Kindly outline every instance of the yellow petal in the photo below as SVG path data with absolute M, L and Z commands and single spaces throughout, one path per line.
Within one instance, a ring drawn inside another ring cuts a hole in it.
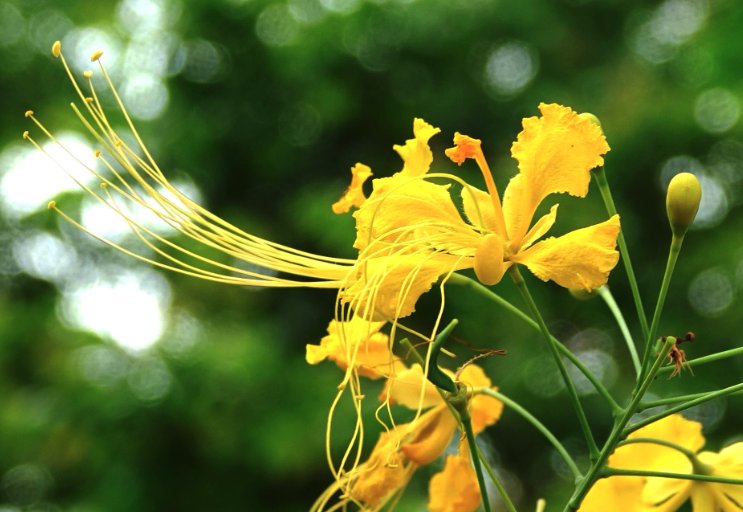
M 406 444 L 400 447 L 401 452 L 405 454 L 408 459 L 420 465 L 428 464 L 440 457 L 449 444 L 458 426 L 457 420 L 443 403 L 420 417 L 416 423 L 420 423 L 421 427 L 412 443 Z M 416 429 L 417 425 L 412 426 Z
M 368 322 L 357 316 L 348 322 L 331 321 L 328 328 L 329 334 L 322 339 L 320 345 L 306 345 L 306 359 L 309 364 L 317 364 L 326 359 L 333 361 L 341 370 L 347 370 L 350 360 L 354 360 L 354 366 L 359 375 L 375 379 L 392 374 L 394 369 L 400 369 L 404 367 L 401 362 L 395 360 L 389 349 L 389 339 L 387 335 L 377 332 L 385 322 Z
M 429 502 L 428 507 L 431 512 L 472 512 L 478 508 L 481 502 L 481 497 L 477 478 L 469 459 L 469 455 L 466 451 L 464 455 L 450 455 L 446 457 L 444 469 L 432 477 L 429 486 Z
M 371 169 L 367 166 L 358 162 L 351 170 L 352 174 L 352 180 L 351 184 L 344 192 L 340 199 L 332 205 L 333 211 L 337 214 L 345 213 L 349 211 L 352 206 L 359 207 L 363 204 L 366 198 L 362 188 L 363 184 L 372 174 Z
M 409 468 L 410 464 L 396 451 L 397 437 L 384 432 L 380 437 L 368 460 L 364 465 L 357 480 L 353 484 L 351 495 L 356 499 L 370 506 L 374 506 L 406 484 L 414 468 Z M 405 424 L 398 427 L 405 428 Z
M 524 175 L 518 174 L 511 178 L 504 193 L 502 208 L 509 241 L 511 248 L 511 252 L 517 252 L 520 246 L 524 235 L 527 231 L 531 222 L 532 217 L 536 208 L 528 192 Z
M 549 213 L 540 218 L 529 231 L 521 242 L 521 247 L 516 249 L 517 251 L 526 249 L 538 240 L 548 232 L 554 224 L 556 220 L 556 213 L 559 205 L 556 204 L 552 206 Z
M 437 389 L 423 374 L 422 367 L 418 364 L 413 364 L 410 369 L 401 371 L 387 381 L 385 391 L 382 396 L 388 395 L 394 403 L 402 405 L 411 409 L 417 410 L 419 406 L 424 409 L 444 403 Z M 423 385 L 423 400 L 421 404 L 421 389 Z
M 603 164 L 602 156 L 610 149 L 600 128 L 588 119 L 581 117 L 569 108 L 554 104 L 540 104 L 541 118 L 534 117 L 523 120 L 523 130 L 512 147 L 512 155 L 519 163 L 520 173 L 523 177 L 522 217 L 517 231 L 508 233 L 512 241 L 519 241 L 526 231 L 536 208 L 545 197 L 552 193 L 566 193 L 583 198 L 587 193 L 590 180 L 590 169 Z
M 463 203 L 463 208 L 468 221 L 473 225 L 501 235 L 498 231 L 494 207 L 489 194 L 472 186 L 462 188 L 461 196 Z
M 343 291 L 341 300 L 345 303 L 350 303 L 356 314 L 368 319 L 378 321 L 408 316 L 415 311 L 415 304 L 420 296 L 429 290 L 439 277 L 448 273 L 453 269 L 462 269 L 472 265 L 465 259 L 448 255 L 432 255 L 428 253 L 418 253 L 372 258 L 360 266 L 355 281 L 348 289 Z
M 642 495 L 643 502 L 651 506 L 659 505 L 666 502 L 672 498 L 680 504 L 687 500 L 692 488 L 693 484 L 690 480 L 667 478 L 651 477 L 647 479 Z
M 441 226 L 451 226 L 466 230 L 468 227 L 461 217 L 451 198 L 448 185 L 438 185 L 422 180 L 411 180 L 403 176 L 398 175 L 390 178 L 377 179 L 373 181 L 374 191 L 360 209 L 355 212 L 357 235 L 354 247 L 360 250 L 365 249 L 371 240 L 394 241 L 411 237 L 414 232 L 414 227 L 435 224 Z
M 611 477 L 596 481 L 584 499 L 578 511 L 579 512 L 650 512 L 651 508 L 642 503 L 641 499 L 642 487 L 642 482 L 632 482 L 628 483 L 621 477 Z
M 434 127 L 423 120 L 416 118 L 414 121 L 414 138 L 407 140 L 404 146 L 396 145 L 392 147 L 402 158 L 404 162 L 404 166 L 402 170 L 399 174 L 408 177 L 412 177 L 424 174 L 428 171 L 433 160 L 433 155 L 428 144 L 429 139 L 434 135 L 440 132 L 440 129 Z
M 609 273 L 618 262 L 619 254 L 615 249 L 617 236 L 620 228 L 619 218 L 617 214 L 606 222 L 574 231 L 558 238 L 550 238 L 536 244 L 530 248 L 511 257 L 512 261 L 526 265 L 537 277 L 545 281 L 552 280 L 566 288 L 591 290 L 599 287 L 607 282 Z
M 487 395 L 479 394 L 472 397 L 470 401 L 469 408 L 473 430 L 476 435 L 499 420 L 503 410 L 503 404 L 495 398 Z M 471 363 L 460 372 L 459 381 L 465 383 L 468 387 L 477 388 L 481 387 L 490 388 L 497 391 L 497 387 L 491 387 L 491 381 L 480 367 Z
M 691 490 L 691 498 L 693 510 L 695 512 L 719 512 L 719 510 L 716 506 L 716 501 L 711 486 L 699 483 L 701 484 L 694 485 Z

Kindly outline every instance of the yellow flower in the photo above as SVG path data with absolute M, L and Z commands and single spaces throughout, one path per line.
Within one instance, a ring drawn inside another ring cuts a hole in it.
M 738 512 L 743 501 L 743 486 L 719 483 L 656 477 L 628 476 L 614 476 L 605 480 L 597 482 L 588 494 L 581 507 L 579 512 L 615 511 L 602 505 L 611 501 L 618 511 L 674 512 L 690 498 L 694 512 Z M 687 456 L 671 447 L 648 443 L 639 443 L 620 446 L 609 459 L 609 466 L 614 468 L 689 474 L 695 473 L 694 465 Z M 662 419 L 632 433 L 629 438 L 654 438 L 672 442 L 694 453 L 698 452 L 706 442 L 701 433 L 701 424 L 688 420 L 677 414 Z M 723 449 L 720 453 L 702 452 L 697 455 L 699 462 L 696 469 L 710 475 L 739 479 L 743 477 L 743 443 L 736 443 Z
M 351 487 L 350 496 L 372 507 L 381 506 L 407 483 L 413 471 L 419 466 L 431 463 L 442 455 L 455 433 L 458 425 L 456 420 L 434 386 L 424 378 L 420 365 L 414 365 L 409 369 L 402 371 L 389 379 L 381 398 L 414 410 L 430 409 L 410 423 L 395 426 L 393 430 L 382 434 L 367 462 L 357 469 L 358 477 Z M 431 496 L 429 506 L 432 511 L 471 512 L 480 504 L 480 496 L 476 476 L 471 466 L 466 441 L 460 444 L 459 454 L 448 456 L 443 471 L 437 474 L 431 482 Z M 504 405 L 495 398 L 483 395 L 476 395 L 470 400 L 469 407 L 475 434 L 479 433 L 499 419 Z M 459 380 L 469 387 L 490 387 L 491 383 L 480 367 L 469 365 L 460 373 Z
M 444 274 L 473 267 L 481 283 L 495 285 L 513 263 L 523 264 L 542 280 L 551 280 L 567 288 L 591 290 L 605 284 L 619 256 L 615 248 L 620 227 L 618 216 L 596 225 L 571 232 L 563 236 L 539 241 L 555 223 L 557 206 L 532 225 L 532 219 L 539 204 L 550 193 L 566 193 L 583 198 L 588 190 L 591 169 L 603 163 L 602 155 L 609 150 L 600 128 L 565 106 L 540 104 L 541 118 L 524 119 L 524 127 L 512 149 L 512 154 L 519 162 L 519 174 L 510 180 L 502 205 L 478 140 L 457 133 L 454 139 L 456 146 L 445 153 L 459 165 L 470 157 L 477 162 L 485 178 L 488 192 L 481 191 L 449 174 L 427 174 L 432 160 L 419 156 L 430 153 L 421 149 L 438 130 L 417 118 L 414 124 L 415 138 L 405 148 L 416 146 L 417 151 L 400 152 L 405 163 L 402 171 L 391 177 L 373 180 L 373 192 L 354 214 L 357 231 L 355 246 L 360 252 L 355 279 L 342 298 L 358 311 L 373 311 L 372 319 L 403 317 L 413 312 L 416 300 Z M 469 223 L 463 219 L 451 198 L 449 186 L 430 182 L 431 178 L 443 178 L 462 183 L 462 206 Z

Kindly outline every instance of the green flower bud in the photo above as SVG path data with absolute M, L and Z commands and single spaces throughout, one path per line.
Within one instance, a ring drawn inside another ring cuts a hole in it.
M 697 213 L 702 195 L 701 185 L 697 178 L 691 173 L 678 173 L 671 181 L 668 188 L 666 204 L 668 216 L 672 230 L 675 236 L 679 237 L 683 237 L 689 227 L 692 223 Z
M 602 126 L 600 121 L 594 114 L 588 113 L 582 113 L 578 116 L 582 118 L 588 119 L 594 124 L 595 124 L 601 128 Z

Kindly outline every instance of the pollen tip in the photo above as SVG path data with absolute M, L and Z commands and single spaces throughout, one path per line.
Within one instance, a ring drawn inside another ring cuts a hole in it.
M 47 206 L 47 209 L 51 209 L 55 208 L 56 204 L 57 203 L 53 200 L 49 202 Z
M 99 150 L 95 150 L 94 153 L 95 158 L 96 158 L 100 157 L 102 152 L 98 149 Z
M 84 71 L 83 74 L 84 78 L 88 79 L 92 78 L 93 74 L 93 72 L 91 71 Z
M 105 183 L 101 183 L 100 186 L 103 189 L 107 188 L 107 184 L 104 182 Z
M 55 58 L 59 58 L 61 54 L 61 42 L 59 41 L 55 41 L 52 46 L 52 54 Z
M 90 58 L 91 62 L 95 62 L 98 61 L 103 54 L 103 52 L 102 50 L 98 50 L 94 52 L 93 53 Z
M 24 139 L 28 139 L 29 135 L 29 131 L 24 131 L 23 133 L 23 137 Z
M 86 103 L 93 103 L 94 101 L 94 99 L 90 97 L 86 97 L 85 100 Z
M 31 110 L 27 110 L 25 113 L 25 117 L 28 117 L 26 118 L 33 116 L 34 112 Z
M 120 147 L 123 143 L 123 141 L 119 139 L 115 142 L 115 146 Z

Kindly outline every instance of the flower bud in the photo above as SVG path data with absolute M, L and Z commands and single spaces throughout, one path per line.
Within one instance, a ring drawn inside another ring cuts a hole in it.
M 675 236 L 680 237 L 684 236 L 688 228 L 692 223 L 697 213 L 702 195 L 701 185 L 697 178 L 691 173 L 678 173 L 671 181 L 668 187 L 666 204 L 668 216 L 672 230 Z

